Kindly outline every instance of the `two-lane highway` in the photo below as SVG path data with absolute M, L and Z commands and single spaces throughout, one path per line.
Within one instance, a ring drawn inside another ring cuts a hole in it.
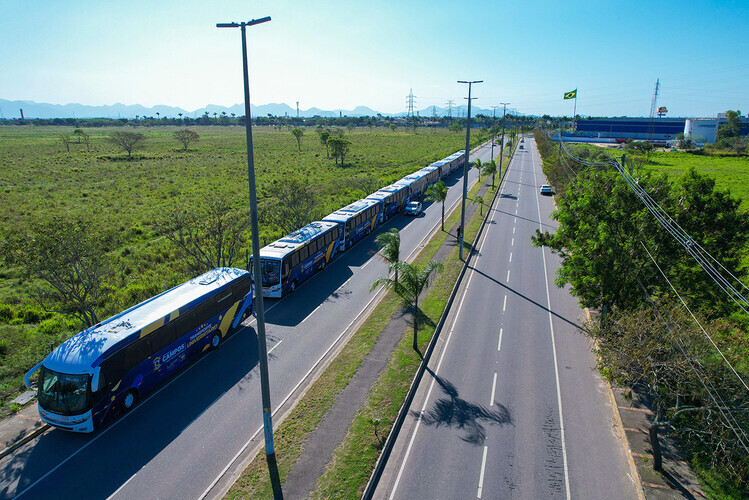
M 57 430 L 49 430 L 0 461 L 0 498 L 156 498 L 167 499 L 199 498 L 216 482 L 247 446 L 251 437 L 262 433 L 262 417 L 255 333 L 251 321 L 217 350 L 203 357 L 158 391 L 150 395 L 129 414 L 91 435 L 73 434 Z M 374 234 L 343 254 L 292 294 L 278 301 L 266 301 L 269 365 L 273 407 L 277 409 L 310 381 L 310 374 L 327 353 L 344 341 L 362 312 L 376 297 L 369 289 L 372 282 L 387 272 L 387 265 L 375 256 Z M 384 231 L 396 226 L 401 232 L 401 253 L 407 256 L 413 254 L 439 224 L 441 207 L 437 204 L 427 204 L 424 214 L 416 218 L 394 217 L 378 231 Z M 454 206 L 460 199 L 462 180 L 456 175 L 447 182 L 449 189 L 446 206 Z M 490 147 L 484 146 L 470 158 L 489 161 Z M 475 181 L 476 172 L 469 171 L 469 182 Z
M 513 160 L 481 241 L 440 337 L 439 343 L 410 411 L 410 416 L 398 439 L 376 494 L 377 498 L 636 498 L 625 448 L 617 436 L 613 411 L 606 386 L 595 371 L 595 362 L 587 338 L 580 333 L 582 313 L 567 291 L 554 287 L 553 278 L 559 259 L 547 250 L 533 247 L 529 238 L 537 230 L 555 230 L 549 216 L 553 208 L 553 198 L 539 195 L 539 185 L 546 183 L 533 139 L 527 138 Z

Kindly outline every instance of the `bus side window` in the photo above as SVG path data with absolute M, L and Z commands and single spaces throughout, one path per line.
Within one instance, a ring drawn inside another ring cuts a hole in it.
M 193 309 L 188 311 L 184 312 L 174 320 L 175 337 L 180 337 L 184 335 L 196 327 L 195 319 Z
M 102 372 L 105 376 L 109 384 L 116 384 L 123 377 L 126 372 L 124 363 L 125 353 L 124 349 L 121 349 L 102 362 Z
M 299 257 L 300 261 L 303 261 L 308 257 L 309 253 L 309 246 L 305 246 L 300 249 L 299 253 Z
M 300 252 L 296 251 L 292 254 L 291 259 L 291 267 L 296 267 L 299 263 L 299 253 Z
M 232 286 L 232 293 L 235 299 L 235 300 L 239 300 L 245 296 L 249 292 L 250 288 L 250 279 L 243 279 Z M 284 265 L 284 276 L 288 274 L 288 261 L 284 259 L 283 267 Z
M 201 324 L 207 321 L 219 312 L 217 312 L 217 305 L 216 298 L 212 297 L 200 304 L 195 308 L 195 315 L 197 324 Z
M 288 257 L 283 260 L 282 267 L 282 276 L 284 279 L 288 277 L 290 270 L 290 260 Z
M 151 348 L 151 343 L 149 338 L 147 337 L 137 340 L 137 341 L 125 348 L 125 357 L 124 364 L 126 370 L 130 370 L 141 362 L 148 358 L 152 355 Z
M 174 331 L 174 324 L 170 322 L 160 328 L 148 336 L 151 338 L 151 344 L 154 353 L 158 352 L 175 340 Z

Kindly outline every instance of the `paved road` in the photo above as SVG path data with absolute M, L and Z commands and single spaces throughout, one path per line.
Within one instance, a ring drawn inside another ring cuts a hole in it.
M 538 229 L 554 230 L 549 214 L 553 208 L 553 198 L 539 195 L 539 186 L 545 182 L 534 140 L 526 138 L 525 149 L 517 152 L 485 233 L 453 307 L 411 409 L 411 414 L 399 438 L 376 494 L 377 498 L 531 498 L 636 498 L 636 490 L 630 477 L 626 451 L 618 437 L 607 387 L 594 370 L 595 362 L 585 336 L 579 333 L 581 312 L 568 292 L 553 285 L 553 276 L 559 259 L 547 251 L 532 247 L 529 237 Z
M 219 350 L 204 357 L 147 399 L 129 414 L 92 435 L 81 435 L 52 429 L 0 461 L 0 498 L 153 498 L 170 499 L 199 498 L 244 448 L 251 437 L 261 431 L 262 417 L 254 320 L 225 342 Z M 373 235 L 348 251 L 286 298 L 279 300 L 265 300 L 272 402 L 275 409 L 295 391 L 323 355 L 344 336 L 347 328 L 374 297 L 369 288 L 373 281 L 387 272 L 386 264 L 373 256 L 376 249 Z M 427 204 L 424 213 L 417 218 L 395 217 L 379 230 L 401 229 L 401 254 L 411 255 L 440 221 L 440 204 Z M 445 183 L 450 187 L 446 207 L 458 202 L 461 192 L 461 182 L 457 175 Z M 488 161 L 490 147 L 483 147 L 471 157 Z M 476 171 L 470 171 L 469 181 L 475 181 Z

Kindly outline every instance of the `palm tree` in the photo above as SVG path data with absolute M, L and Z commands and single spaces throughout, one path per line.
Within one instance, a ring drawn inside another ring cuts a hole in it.
M 481 160 L 477 158 L 473 164 L 473 167 L 477 169 L 478 171 L 478 176 L 479 184 L 481 179 L 480 178 L 482 171 L 483 164 Z
M 483 197 L 479 196 L 475 196 L 472 202 L 473 204 L 478 203 L 480 204 L 480 215 L 484 215 L 482 211 L 484 202 Z
M 401 278 L 399 282 L 389 278 L 379 278 L 372 284 L 371 291 L 381 285 L 387 289 L 392 290 L 399 296 L 406 307 L 413 306 L 413 349 L 418 351 L 417 337 L 419 308 L 418 307 L 419 297 L 428 285 L 432 274 L 441 270 L 443 266 L 441 262 L 431 261 L 423 268 L 415 264 L 403 263 L 398 263 L 398 267 L 400 271 Z
M 432 201 L 438 202 L 442 202 L 442 231 L 444 231 L 444 218 L 445 206 L 444 206 L 448 192 L 448 191 L 443 181 L 439 181 L 432 185 L 427 188 L 426 193 L 426 198 Z
M 497 171 L 497 166 L 495 160 L 492 160 L 487 163 L 483 164 L 482 169 L 482 173 L 486 175 L 492 175 L 492 188 L 494 188 L 495 175 Z
M 379 254 L 385 261 L 389 263 L 389 272 L 395 272 L 394 282 L 398 283 L 398 265 L 400 262 L 400 255 L 399 251 L 400 243 L 400 235 L 398 230 L 394 228 L 387 232 L 381 234 L 376 237 L 375 241 L 380 248 Z

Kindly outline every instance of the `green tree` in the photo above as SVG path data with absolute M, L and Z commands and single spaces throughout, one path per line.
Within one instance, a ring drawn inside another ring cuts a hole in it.
M 716 137 L 718 140 L 730 138 L 739 136 L 741 124 L 740 121 L 741 114 L 740 110 L 732 111 L 734 110 L 727 110 L 726 115 L 727 123 L 720 125 L 716 133 Z
M 104 250 L 102 235 L 96 233 L 90 221 L 53 217 L 52 219 L 36 223 L 22 243 L 24 258 L 20 261 L 26 270 L 27 276 L 41 281 L 41 285 L 34 285 L 32 293 L 44 309 L 73 315 L 81 319 L 87 327 L 98 324 L 97 310 L 104 302 L 103 282 L 111 274 L 111 266 Z
M 395 292 L 400 298 L 405 307 L 411 307 L 413 310 L 413 349 L 418 351 L 418 319 L 420 312 L 418 305 L 420 296 L 427 287 L 433 274 L 439 273 L 443 266 L 441 262 L 431 261 L 423 268 L 415 264 L 411 264 L 402 262 L 398 264 L 398 270 L 400 273 L 400 280 L 396 282 L 395 280 L 388 277 L 379 278 L 372 283 L 371 291 L 380 286 L 384 287 Z
M 320 203 L 315 189 L 305 180 L 298 178 L 292 178 L 281 181 L 274 180 L 266 197 L 272 200 L 260 211 L 263 221 L 275 225 L 285 234 L 289 234 L 313 221 L 317 218 Z
M 141 133 L 125 131 L 117 131 L 110 134 L 109 141 L 115 145 L 128 153 L 128 157 L 132 158 L 132 153 L 136 148 L 140 147 L 145 139 L 145 135 Z
M 390 123 L 389 126 L 390 130 L 394 133 L 397 128 L 397 124 L 393 123 Z
M 189 145 L 193 142 L 199 141 L 199 134 L 193 130 L 187 129 L 174 131 L 173 135 L 174 139 L 182 143 L 185 152 L 186 150 L 187 152 Z
M 62 134 L 58 134 L 58 136 L 60 140 L 66 148 L 66 151 L 69 152 L 70 150 L 70 146 L 71 136 L 68 134 L 60 133 Z
M 495 160 L 492 160 L 483 164 L 482 169 L 482 173 L 486 175 L 492 175 L 492 189 L 495 183 L 495 178 L 497 171 L 497 165 Z
M 442 207 L 441 229 L 444 231 L 445 203 L 448 194 L 448 190 L 443 181 L 438 181 L 438 182 L 428 187 L 425 193 L 427 199 L 433 201 L 441 203 Z
M 319 128 L 318 132 L 320 139 L 321 144 L 325 146 L 326 150 L 326 158 L 329 158 L 329 148 L 328 141 L 331 135 L 330 131 L 331 130 Z
M 297 127 L 296 127 L 291 130 L 292 135 L 296 138 L 298 145 L 298 149 L 301 153 L 301 139 L 304 134 L 304 132 L 301 128 Z
M 481 176 L 483 165 L 483 161 L 482 163 L 481 159 L 477 158 L 473 163 L 472 166 L 477 170 L 478 174 L 478 178 L 479 184 L 481 180 Z
M 379 254 L 389 265 L 388 272 L 394 272 L 394 281 L 398 283 L 398 266 L 400 263 L 400 236 L 399 232 L 396 228 L 392 228 L 387 232 L 379 234 L 375 239 L 375 241 L 380 248 Z
M 452 122 L 448 128 L 449 131 L 456 133 L 460 132 L 464 129 L 463 128 L 458 122 Z
M 80 144 L 83 136 L 87 135 L 86 134 L 82 129 L 75 129 L 73 132 L 73 134 L 76 138 L 77 139 L 77 143 Z
M 249 223 L 249 216 L 245 209 L 234 207 L 230 198 L 225 196 L 214 196 L 193 207 L 178 207 L 159 223 L 161 231 L 178 249 L 191 272 L 204 272 L 219 267 L 231 267 L 240 257 L 241 250 L 247 247 Z
M 483 211 L 484 201 L 483 197 L 478 195 L 476 196 L 475 196 L 472 202 L 474 204 L 478 203 L 480 207 L 480 215 L 483 215 Z
M 351 145 L 351 141 L 342 137 L 333 136 L 328 139 L 327 143 L 330 147 L 331 153 L 337 165 L 339 157 L 343 167 L 345 161 L 345 157 L 348 153 Z

